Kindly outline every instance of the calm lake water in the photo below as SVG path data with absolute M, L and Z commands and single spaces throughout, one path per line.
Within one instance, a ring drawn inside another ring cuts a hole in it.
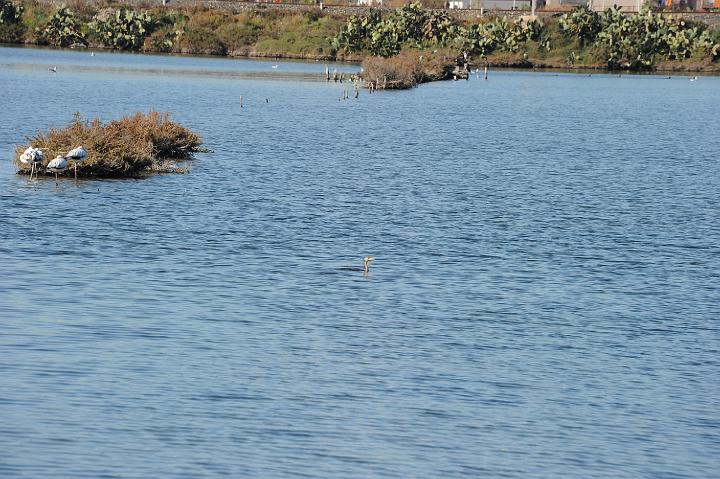
M 237 60 L 0 48 L 0 475 L 4 478 L 390 477 L 589 478 L 711 478 L 720 473 L 720 78 L 561 74 L 490 71 L 490 79 L 428 84 L 410 91 L 379 93 L 341 102 L 343 86 L 322 81 L 325 64 Z M 74 112 L 106 120 L 150 109 L 165 111 L 203 136 L 212 153 L 199 155 L 189 174 L 120 181 L 31 181 L 14 173 L 13 148 L 38 130 L 67 125 Z M 340 268 L 360 265 L 365 254 L 377 257 L 368 276 Z M 330 65 L 348 72 L 358 67 Z

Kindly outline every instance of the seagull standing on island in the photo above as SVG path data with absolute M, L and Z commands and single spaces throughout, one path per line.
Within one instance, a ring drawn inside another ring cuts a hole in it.
M 78 146 L 68 152 L 65 156 L 66 159 L 73 162 L 74 168 L 75 180 L 77 180 L 77 169 L 78 163 L 84 162 L 87 158 L 87 152 L 82 146 Z
M 59 154 L 55 159 L 51 160 L 47 167 L 48 170 L 55 173 L 56 179 L 56 186 L 58 186 L 58 173 L 64 172 L 67 168 L 68 164 L 66 158 Z
M 31 146 L 25 150 L 25 151 L 20 157 L 20 162 L 24 164 L 31 164 L 31 173 L 30 178 L 31 180 L 34 172 L 37 179 L 37 171 L 39 170 L 39 166 L 44 160 L 44 155 L 40 149 L 34 148 Z

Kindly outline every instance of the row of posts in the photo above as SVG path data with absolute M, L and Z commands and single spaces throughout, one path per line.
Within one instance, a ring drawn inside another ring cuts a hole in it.
M 379 77 L 368 83 L 368 90 L 370 94 L 379 89 L 387 89 L 387 76 L 383 76 L 382 83 Z M 362 79 L 359 74 L 349 74 L 347 80 L 353 83 L 353 95 L 356 100 L 359 96 Z M 345 81 L 345 72 L 338 73 L 335 69 L 332 74 L 332 81 L 342 83 Z M 325 67 L 325 71 L 326 81 L 331 81 L 331 76 L 329 67 Z M 350 96 L 349 89 L 343 89 L 343 100 L 347 100 Z M 484 79 L 488 80 L 488 65 L 485 63 L 484 70 Z M 242 109 L 244 100 L 242 94 L 240 97 L 240 106 Z

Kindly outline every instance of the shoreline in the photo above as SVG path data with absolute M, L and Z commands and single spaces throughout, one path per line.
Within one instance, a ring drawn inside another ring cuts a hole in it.
M 221 55 L 204 53 L 182 52 L 169 52 L 150 50 L 133 51 L 116 49 L 97 45 L 89 46 L 78 46 L 58 47 L 27 42 L 19 43 L 0 42 L 0 47 L 40 49 L 63 51 L 97 51 L 109 53 L 119 53 L 137 55 L 148 55 L 237 59 L 260 60 L 289 60 L 293 61 L 346 63 L 361 65 L 363 61 L 372 56 L 342 56 L 284 53 L 279 54 L 260 52 L 249 52 L 245 54 L 227 54 Z M 668 62 L 648 70 L 611 69 L 602 65 L 583 65 L 571 66 L 531 59 L 514 61 L 502 60 L 495 60 L 491 55 L 486 62 L 474 63 L 473 66 L 481 66 L 487 63 L 490 68 L 507 70 L 528 71 L 546 70 L 550 71 L 615 73 L 632 74 L 696 73 L 708 76 L 720 75 L 720 62 L 708 63 L 685 61 Z
M 130 51 L 145 54 L 162 54 L 250 59 L 289 60 L 362 64 L 361 86 L 377 89 L 406 89 L 426 82 L 464 78 L 476 68 L 622 73 L 640 71 L 660 74 L 720 74 L 720 28 L 660 15 L 630 14 L 611 9 L 600 14 L 583 7 L 551 18 L 512 18 L 487 15 L 481 21 L 460 21 L 454 11 L 425 9 L 418 3 L 412 3 L 395 10 L 364 9 L 366 16 L 332 13 L 316 6 L 222 2 L 222 7 L 207 7 L 202 0 L 161 7 L 131 0 L 108 8 L 81 0 L 73 4 L 74 11 L 51 0 L 15 0 L 0 27 L 0 43 L 6 46 L 64 48 L 104 51 Z
M 246 55 L 242 56 L 195 54 L 191 53 L 141 52 L 128 51 L 105 48 L 86 48 L 54 47 L 46 45 L 0 43 L 0 48 L 10 48 L 76 52 L 93 51 L 111 54 L 189 58 L 199 58 L 225 60 L 245 60 L 254 61 L 277 60 L 305 63 L 327 62 L 357 66 L 362 64 L 362 60 L 313 59 L 288 56 L 282 57 L 275 57 L 260 55 Z M 528 66 L 520 66 L 503 62 L 493 63 L 488 63 L 491 70 L 509 72 L 527 72 L 565 74 L 615 75 L 620 74 L 630 76 L 668 76 L 681 77 L 693 74 L 700 76 L 720 76 L 720 68 L 713 70 L 660 69 L 636 71 L 630 70 L 611 70 L 601 67 L 594 68 L 585 66 L 572 67 L 540 64 Z M 130 71 L 148 72 L 148 69 L 131 69 Z M 452 81 L 452 77 L 448 79 L 438 81 Z

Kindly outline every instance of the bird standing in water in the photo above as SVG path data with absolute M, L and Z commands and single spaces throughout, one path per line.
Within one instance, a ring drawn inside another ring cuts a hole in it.
M 44 160 L 44 156 L 41 150 L 31 146 L 25 150 L 25 151 L 20 157 L 20 162 L 24 164 L 31 163 L 31 173 L 30 178 L 31 180 L 34 172 L 37 178 L 37 171 L 39 170 L 39 166 L 42 162 Z
M 81 145 L 69 151 L 64 157 L 68 160 L 73 161 L 74 167 L 75 180 L 77 180 L 77 169 L 78 163 L 84 162 L 87 158 L 87 152 Z
M 55 173 L 56 179 L 56 186 L 58 186 L 58 173 L 63 172 L 67 169 L 67 161 L 65 157 L 58 155 L 55 159 L 51 160 L 47 166 L 47 170 Z

